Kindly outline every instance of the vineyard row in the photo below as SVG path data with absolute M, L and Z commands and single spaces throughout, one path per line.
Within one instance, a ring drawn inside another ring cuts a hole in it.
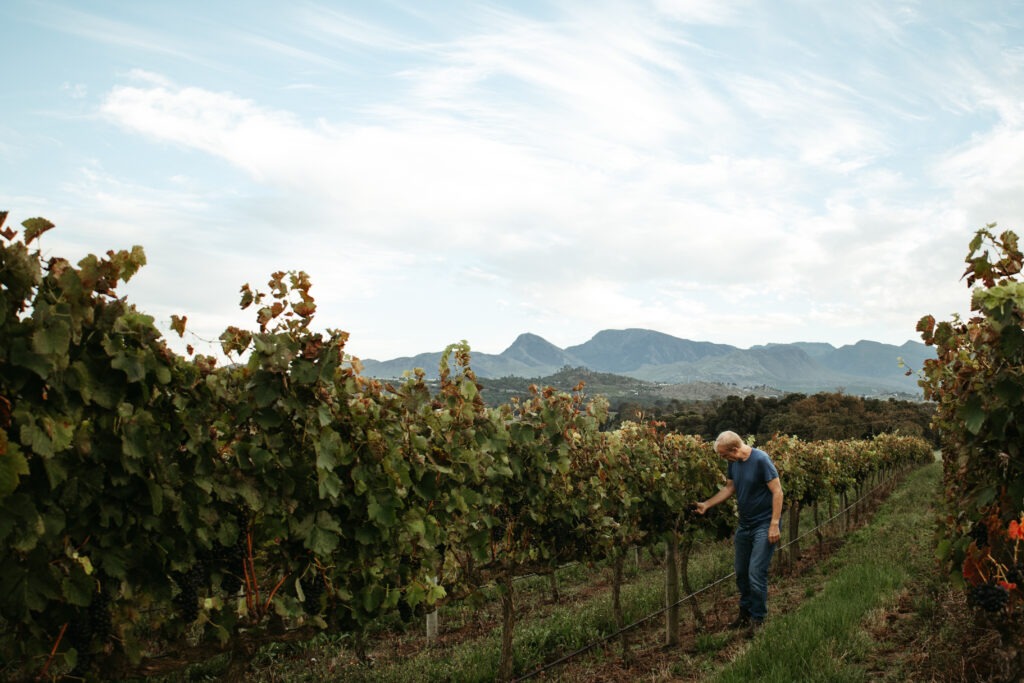
M 0 571 L 6 588 L 0 599 L 0 673 L 9 678 L 96 674 L 115 679 L 167 671 L 228 651 L 239 672 L 264 642 L 304 639 L 325 631 L 359 634 L 384 614 L 422 615 L 446 600 L 474 596 L 485 583 L 499 586 L 507 635 L 501 676 L 510 677 L 514 577 L 572 561 L 606 560 L 620 567 L 626 548 L 671 539 L 681 545 L 725 533 L 735 521 L 726 505 L 704 518 L 691 513 L 693 503 L 712 494 L 724 481 L 722 462 L 702 438 L 668 432 L 663 425 L 631 423 L 607 432 L 604 400 L 546 389 L 493 408 L 484 404 L 465 343 L 451 346 L 439 360 L 440 388 L 430 389 L 421 370 L 394 384 L 362 377 L 358 360 L 345 354 L 346 332 L 311 328 L 316 308 L 305 273 L 274 273 L 265 292 L 242 287 L 242 307 L 256 310 L 256 330 L 228 329 L 220 338 L 225 353 L 239 361 L 223 368 L 210 356 L 181 357 L 170 350 L 151 319 L 115 293 L 146 261 L 141 248 L 86 257 L 74 265 L 56 256 L 45 261 L 31 246 L 53 225 L 41 218 L 25 221 L 23 237 L 4 225 L 0 215 Z M 929 444 L 918 438 L 884 435 L 868 441 L 806 442 L 783 436 L 761 445 L 773 454 L 793 508 L 827 494 L 852 490 L 872 475 L 931 458 Z M 182 335 L 187 319 L 175 316 L 172 325 Z

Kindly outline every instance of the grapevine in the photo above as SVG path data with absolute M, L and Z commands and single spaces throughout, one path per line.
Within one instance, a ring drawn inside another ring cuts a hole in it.
M 1024 281 L 1020 280 L 1024 259 L 1015 232 L 993 233 L 994 224 L 977 231 L 969 246 L 964 277 L 971 290 L 971 317 L 938 322 L 933 316 L 924 316 L 917 325 L 925 343 L 936 347 L 937 358 L 926 361 L 921 382 L 927 399 L 937 402 L 934 426 L 941 430 L 947 512 L 939 551 L 951 580 L 964 586 L 970 602 L 1001 635 L 1003 664 L 1008 673 L 1024 670 L 1024 622 L 1017 617 L 1023 599 L 1020 575 L 1021 508 L 1024 497 L 1024 438 L 1020 425 L 1024 423 L 1024 404 L 1019 400 L 1024 388 Z

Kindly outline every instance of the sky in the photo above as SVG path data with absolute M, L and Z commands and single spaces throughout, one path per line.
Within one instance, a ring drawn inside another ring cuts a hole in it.
M 961 278 L 969 241 L 981 226 L 1024 232 L 1024 9 L 1023 2 L 755 0 L 661 0 L 536 2 L 347 1 L 149 2 L 3 0 L 0 11 L 0 204 L 11 226 L 40 215 L 58 225 L 41 239 L 43 255 L 72 259 L 142 245 L 149 264 L 118 291 L 154 319 L 175 349 L 217 353 L 216 339 L 229 324 L 255 329 L 255 313 L 238 309 L 240 286 L 263 289 L 275 270 L 308 272 L 318 307 L 315 327 L 347 330 L 351 354 L 381 360 L 439 350 L 463 339 L 477 352 L 499 353 L 527 331 L 563 348 L 584 343 L 601 330 L 639 328 L 740 347 L 801 341 L 847 345 L 865 339 L 894 344 L 920 339 L 914 325 L 926 313 L 941 319 L 968 314 L 970 294 Z M 170 330 L 171 315 L 189 316 L 184 340 Z

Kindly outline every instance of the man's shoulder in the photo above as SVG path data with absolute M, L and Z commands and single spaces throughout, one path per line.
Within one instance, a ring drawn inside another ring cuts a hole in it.
M 763 466 L 774 469 L 775 467 L 774 463 L 769 454 L 765 451 L 752 447 L 751 456 L 747 459 L 753 462 L 763 463 Z

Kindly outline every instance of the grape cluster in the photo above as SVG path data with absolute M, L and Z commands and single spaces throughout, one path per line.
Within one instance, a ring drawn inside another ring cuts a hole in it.
M 94 637 L 104 643 L 111 634 L 112 626 L 110 608 L 110 598 L 105 592 L 101 591 L 94 596 L 87 610 L 87 617 L 91 624 Z
M 435 546 L 435 551 L 438 555 L 438 561 L 437 565 L 439 574 L 443 574 L 446 561 L 447 549 L 447 545 L 442 543 Z
M 639 521 L 639 525 L 641 529 L 650 532 L 658 533 L 670 530 L 674 526 L 673 521 L 669 514 L 659 506 L 657 509 L 642 511 Z
M 88 670 L 92 660 L 91 650 L 92 643 L 97 640 L 104 642 L 109 638 L 111 631 L 110 597 L 102 590 L 94 595 L 87 609 L 77 611 L 74 618 L 69 622 L 64 638 L 69 647 L 75 649 L 77 653 L 77 660 L 73 675 L 79 676 Z
M 94 637 L 93 626 L 88 611 L 79 611 L 73 619 L 69 622 L 64 638 L 69 648 L 75 649 L 77 653 L 76 663 L 71 675 L 82 676 L 89 668 L 91 662 L 90 647 Z
M 407 624 L 411 622 L 414 615 L 414 610 L 403 597 L 398 603 L 399 616 L 402 622 Z
M 210 553 L 212 563 L 221 571 L 221 581 L 220 586 L 222 590 L 230 595 L 237 594 L 242 585 L 243 565 L 248 556 L 247 538 L 245 531 L 241 530 L 234 544 L 225 546 L 218 543 Z
M 323 574 L 315 567 L 311 567 L 312 577 L 309 584 L 304 590 L 305 600 L 303 604 L 303 610 L 308 614 L 312 615 L 319 614 L 322 610 L 321 600 L 326 588 L 326 583 Z
M 1009 597 L 1009 592 L 1004 587 L 991 583 L 983 583 L 972 587 L 969 593 L 969 599 L 970 603 L 988 612 L 993 613 L 1000 611 L 1006 604 Z
M 988 545 L 988 531 L 987 526 L 983 521 L 979 521 L 974 524 L 969 533 L 970 537 L 974 540 L 977 547 L 980 548 L 984 547 Z
M 208 585 L 208 575 L 206 565 L 201 561 L 197 561 L 186 573 L 176 573 L 173 577 L 181 590 L 171 599 L 183 622 L 191 623 L 199 617 L 199 591 Z

